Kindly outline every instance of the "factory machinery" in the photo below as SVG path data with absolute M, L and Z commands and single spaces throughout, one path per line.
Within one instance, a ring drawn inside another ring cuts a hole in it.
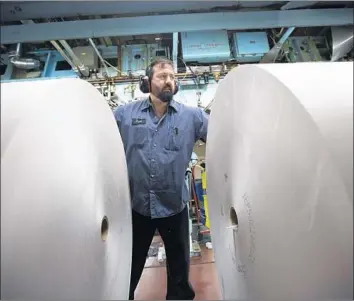
M 91 83 L 102 93 L 113 108 L 120 104 L 145 96 L 138 89 L 139 76 L 144 75 L 145 69 L 154 58 L 165 57 L 173 61 L 182 92 L 176 96 L 177 100 L 195 106 L 207 108 L 212 101 L 217 84 L 230 70 L 241 64 L 285 62 L 308 62 L 350 60 L 354 59 L 353 42 L 353 12 L 351 8 L 331 9 L 272 10 L 268 8 L 264 11 L 256 10 L 241 12 L 227 11 L 223 16 L 225 24 L 220 23 L 216 26 L 211 17 L 219 13 L 191 13 L 184 16 L 208 17 L 210 22 L 207 26 L 204 20 L 194 19 L 195 26 L 183 31 L 166 32 L 170 26 L 167 22 L 166 27 L 148 26 L 136 29 L 137 34 L 131 29 L 120 29 L 121 36 L 106 36 L 110 33 L 95 33 L 95 38 L 74 33 L 68 34 L 55 31 L 56 26 L 84 23 L 93 20 L 67 21 L 61 18 L 22 20 L 14 25 L 4 24 L 1 29 L 1 80 L 5 81 L 73 77 L 80 77 Z M 269 23 L 263 20 L 255 20 L 251 30 L 249 25 L 234 21 L 234 26 L 228 22 L 226 14 L 240 14 L 241 19 L 256 17 L 257 13 L 264 17 L 270 13 L 277 14 L 278 21 Z M 24 35 L 27 28 L 40 32 L 34 37 Z M 313 14 L 313 20 L 307 14 L 307 20 L 300 20 L 304 12 Z M 184 29 L 188 24 L 176 24 L 176 28 Z M 43 33 L 44 25 L 50 25 L 52 29 Z M 159 18 L 166 18 L 166 15 L 158 15 L 153 19 L 159 22 Z M 151 18 L 143 16 L 129 18 L 138 22 L 140 18 Z M 9 35 L 12 31 L 20 29 L 20 34 Z M 15 6 L 13 12 L 20 12 L 21 7 Z M 115 18 L 119 23 L 128 18 Z M 176 17 L 183 16 L 175 14 L 167 17 Z M 101 22 L 106 21 L 101 19 L 93 21 Z M 217 29 L 223 27 L 228 29 Z
M 291 295 L 293 299 L 342 299 L 352 295 L 352 214 L 352 100 L 353 31 L 354 7 L 353 2 L 297 4 L 285 1 L 257 3 L 247 7 L 244 1 L 195 3 L 171 1 L 161 4 L 132 4 L 101 1 L 84 4 L 36 2 L 1 3 L 1 87 L 2 129 L 2 210 L 2 292 L 4 298 L 59 296 L 63 299 L 126 299 L 128 295 L 131 258 L 131 226 L 129 186 L 123 145 L 117 134 L 116 123 L 100 92 L 112 109 L 145 96 L 139 89 L 139 80 L 152 60 L 158 57 L 171 58 L 180 87 L 176 100 L 209 110 L 215 96 L 209 128 L 207 156 L 194 153 L 185 177 L 191 193 L 190 212 L 191 255 L 198 256 L 201 252 L 195 241 L 207 242 L 214 250 L 222 298 L 280 300 Z M 210 228 L 214 244 L 210 244 Z
M 158 57 L 171 58 L 180 86 L 180 91 L 175 97 L 177 101 L 210 110 L 218 84 L 229 71 L 241 64 L 314 62 L 329 61 L 352 61 L 354 57 L 353 42 L 353 14 L 352 3 L 345 3 L 338 7 L 308 7 L 289 10 L 289 4 L 281 2 L 262 8 L 262 2 L 256 3 L 258 7 L 249 7 L 244 3 L 234 8 L 234 2 L 218 3 L 218 9 L 212 7 L 215 3 L 202 4 L 210 10 L 190 10 L 187 14 L 181 7 L 175 11 L 167 13 L 163 5 L 153 8 L 144 7 L 145 15 L 136 5 L 132 10 L 141 16 L 113 16 L 115 10 L 107 4 L 101 4 L 101 8 L 95 7 L 94 11 L 85 13 L 85 8 L 95 5 L 93 1 L 91 4 L 82 4 L 76 14 L 83 17 L 72 16 L 64 11 L 64 4 L 57 12 L 49 11 L 49 6 L 37 7 L 38 13 L 23 15 L 31 4 L 3 4 L 4 19 L 1 29 L 1 81 L 14 81 L 79 77 L 89 82 L 101 92 L 112 109 L 120 105 L 146 96 L 139 90 L 139 78 L 145 74 L 145 69 L 152 60 Z M 191 195 L 195 202 L 192 207 L 195 217 L 202 213 L 198 209 L 204 202 L 199 183 L 193 183 L 195 191 Z M 197 241 L 198 233 L 208 240 L 208 224 L 205 219 L 202 228 L 191 226 L 191 237 Z M 153 17 L 148 15 L 148 9 L 156 12 Z M 92 17 L 94 12 L 102 15 Z M 191 5 L 184 3 L 186 10 Z M 50 8 L 55 11 L 53 3 Z

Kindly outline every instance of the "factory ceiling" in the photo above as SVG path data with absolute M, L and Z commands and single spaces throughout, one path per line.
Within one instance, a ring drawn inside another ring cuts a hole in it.
M 22 24 L 34 24 L 53 23 L 60 24 L 69 23 L 66 21 L 101 20 L 112 18 L 117 18 L 146 16 L 184 14 L 196 14 L 196 23 L 200 24 L 197 17 L 200 13 L 238 11 L 242 12 L 247 11 L 272 11 L 321 8 L 339 8 L 354 7 L 353 1 L 163 1 L 54 1 L 1 1 L 0 6 L 1 26 L 4 28 L 10 26 L 15 27 Z M 140 39 L 145 40 L 156 39 L 156 35 L 151 36 L 147 35 L 133 35 L 121 36 L 106 34 L 108 35 L 94 38 L 95 44 L 110 46 L 125 43 L 125 40 L 135 40 Z M 29 50 L 48 48 L 53 48 L 52 44 L 48 41 L 42 40 L 28 43 Z M 68 43 L 72 46 L 82 46 L 88 44 L 87 39 L 77 38 L 68 39 Z M 167 42 L 172 39 L 172 34 L 160 33 L 160 40 Z M 6 51 L 6 47 L 2 45 L 2 51 Z M 151 24 L 160 28 L 158 24 Z M 2 44 L 6 44 L 2 39 Z
M 353 1 L 163 1 L 63 1 L 2 1 L 1 6 L 0 13 L 2 25 L 11 25 L 22 24 L 21 21 L 28 20 L 32 20 L 36 23 L 55 22 L 104 18 L 137 16 L 161 14 L 188 13 L 209 12 L 217 12 L 235 10 L 274 9 L 320 8 L 331 7 L 333 8 L 353 6 Z

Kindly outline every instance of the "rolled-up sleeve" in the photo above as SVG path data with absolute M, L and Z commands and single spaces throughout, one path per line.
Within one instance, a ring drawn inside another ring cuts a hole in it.
M 196 141 L 199 140 L 203 140 L 201 141 L 206 142 L 207 137 L 208 125 L 208 121 L 209 115 L 203 110 L 199 108 L 198 107 L 195 113 Z

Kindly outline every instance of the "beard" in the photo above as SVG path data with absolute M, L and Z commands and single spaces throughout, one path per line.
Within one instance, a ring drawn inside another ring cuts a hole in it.
M 171 101 L 173 99 L 173 95 L 174 95 L 172 91 L 173 90 L 163 90 L 159 92 L 158 95 L 156 95 L 161 101 L 166 103 Z
M 170 102 L 172 100 L 173 96 L 173 88 L 169 85 L 159 91 L 155 96 L 163 102 Z

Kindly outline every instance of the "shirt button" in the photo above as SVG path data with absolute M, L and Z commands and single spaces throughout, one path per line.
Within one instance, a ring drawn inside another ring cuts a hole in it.
M 151 175 L 151 178 L 154 178 L 154 175 Z
M 155 131 L 156 132 L 158 132 L 157 128 Z
M 156 147 L 156 144 L 153 144 L 154 147 Z

